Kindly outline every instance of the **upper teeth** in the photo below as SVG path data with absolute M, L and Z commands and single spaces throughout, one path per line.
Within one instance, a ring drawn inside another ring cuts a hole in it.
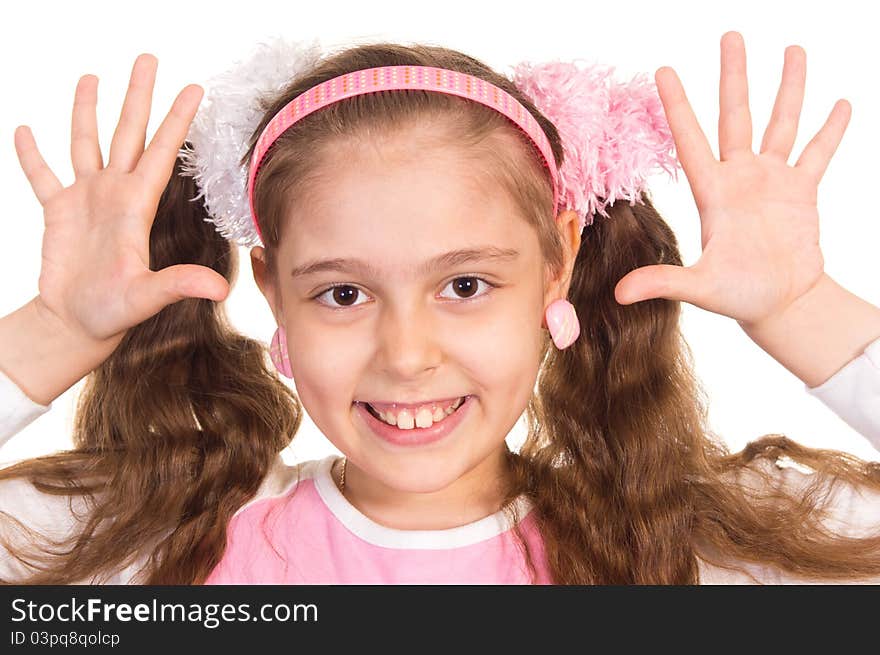
M 383 421 L 391 425 L 395 425 L 401 429 L 411 429 L 416 426 L 420 428 L 427 428 L 454 412 L 465 401 L 463 396 L 445 409 L 435 404 L 420 407 L 416 410 L 402 409 L 395 414 L 394 409 L 383 412 L 376 411 Z

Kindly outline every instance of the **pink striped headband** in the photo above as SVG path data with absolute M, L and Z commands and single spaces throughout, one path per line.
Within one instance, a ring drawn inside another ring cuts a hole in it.
M 262 238 L 254 206 L 254 181 L 265 154 L 280 135 L 297 121 L 322 108 L 349 97 L 384 90 L 419 89 L 440 92 L 467 98 L 493 108 L 508 118 L 528 136 L 537 148 L 543 162 L 550 173 L 554 195 L 553 210 L 555 214 L 559 199 L 557 168 L 550 144 L 543 130 L 529 111 L 510 94 L 485 80 L 458 71 L 426 66 L 385 66 L 356 71 L 330 79 L 300 94 L 281 109 L 266 126 L 260 136 L 250 162 L 247 187 L 250 208 L 258 235 Z
M 180 174 L 194 177 L 199 193 L 192 201 L 203 197 L 208 217 L 220 234 L 244 247 L 263 244 L 254 208 L 254 181 L 268 149 L 284 131 L 304 116 L 345 98 L 382 90 L 423 89 L 467 98 L 499 111 L 530 138 L 549 173 L 553 189 L 553 210 L 576 209 L 582 229 L 618 199 L 636 203 L 649 175 L 659 168 L 677 179 L 678 162 L 674 153 L 674 144 L 654 82 L 639 74 L 627 83 L 612 79 L 613 68 L 591 64 L 581 67 L 574 62 L 518 63 L 509 79 L 557 129 L 565 155 L 558 169 L 547 136 L 530 112 L 507 92 L 480 78 L 444 68 L 413 66 L 386 66 L 351 72 L 319 84 L 294 98 L 275 115 L 260 134 L 252 157 L 243 165 L 249 142 L 264 117 L 263 107 L 293 80 L 309 73 L 322 62 L 324 51 L 319 42 L 288 41 L 279 37 L 261 44 L 250 57 L 210 80 L 205 98 L 190 126 L 184 147 L 179 150 Z

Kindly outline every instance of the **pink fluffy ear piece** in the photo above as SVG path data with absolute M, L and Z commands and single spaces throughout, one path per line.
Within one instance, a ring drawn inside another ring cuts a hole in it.
M 582 229 L 595 218 L 594 213 L 609 217 L 606 207 L 620 198 L 636 204 L 649 176 L 664 170 L 677 180 L 678 161 L 673 137 L 655 84 L 646 73 L 638 74 L 628 81 L 616 78 L 615 67 L 575 60 L 576 61 L 522 62 L 514 66 L 513 82 L 557 128 L 566 153 L 559 173 L 559 205 L 579 211 Z
M 276 330 L 271 341 L 270 354 L 272 360 L 276 368 L 283 375 L 289 378 L 293 378 L 287 347 L 286 333 L 283 327 L 279 326 Z
M 545 313 L 545 319 L 552 338 L 557 348 L 561 350 L 571 345 L 578 337 L 580 333 L 580 326 L 574 306 L 565 299 L 558 299 L 547 306 Z

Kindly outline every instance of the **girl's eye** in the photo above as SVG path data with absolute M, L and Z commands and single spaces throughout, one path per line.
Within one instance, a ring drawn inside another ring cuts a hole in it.
M 484 283 L 489 288 L 495 288 L 495 286 L 479 277 L 469 276 L 465 277 L 459 277 L 452 280 L 447 287 L 452 287 L 455 294 L 459 294 L 458 299 L 468 300 L 468 299 L 480 296 L 475 296 L 480 282 Z M 479 295 L 486 295 L 485 293 Z
M 313 297 L 320 303 L 335 309 L 356 306 L 353 302 L 360 290 L 353 286 L 349 285 L 335 285 Z M 336 305 L 321 301 L 320 298 L 328 294 Z
M 345 284 L 333 286 L 312 297 L 319 302 L 334 309 L 339 309 L 357 306 L 356 299 L 358 294 L 362 293 L 359 288 Z M 487 294 L 475 295 L 481 282 L 489 288 L 494 288 L 496 286 L 481 278 L 470 276 L 454 278 L 445 288 L 452 287 L 453 291 L 458 297 L 453 299 L 467 300 Z M 320 299 L 324 296 L 329 296 L 333 302 L 325 302 Z

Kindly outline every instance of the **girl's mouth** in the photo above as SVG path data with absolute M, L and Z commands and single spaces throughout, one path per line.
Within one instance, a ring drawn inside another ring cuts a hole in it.
M 434 423 L 438 423 L 444 420 L 458 409 L 464 402 L 467 396 L 462 396 L 456 399 L 439 402 L 431 402 L 418 406 L 404 407 L 393 404 L 384 403 L 377 406 L 369 402 L 364 402 L 369 412 L 376 418 L 401 429 L 428 428 Z
M 414 427 L 406 429 L 409 424 L 408 419 L 404 418 L 404 428 L 383 421 L 374 408 L 367 403 L 358 401 L 354 403 L 358 414 L 362 418 L 373 434 L 385 441 L 398 446 L 411 446 L 427 444 L 438 441 L 450 433 L 466 418 L 473 403 L 473 396 L 463 396 L 463 401 L 458 401 L 455 409 L 436 422 L 432 421 L 428 427 Z M 425 417 L 421 417 L 423 425 Z

